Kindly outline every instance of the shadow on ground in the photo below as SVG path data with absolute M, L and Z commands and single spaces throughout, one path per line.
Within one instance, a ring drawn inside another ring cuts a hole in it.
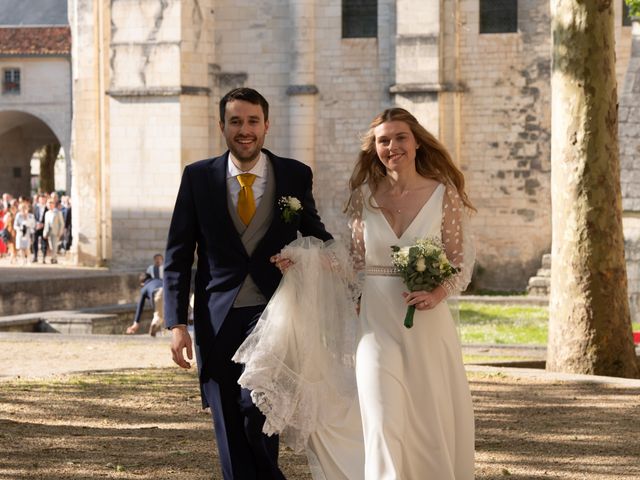
M 39 381 L 16 380 L 0 383 L 0 478 L 15 480 L 39 479 L 72 480 L 95 478 L 185 480 L 220 479 L 209 415 L 201 410 L 196 378 L 193 373 L 170 368 L 86 374 Z M 640 461 L 637 450 L 640 440 L 640 389 L 591 384 L 555 383 L 541 380 L 513 378 L 500 374 L 470 373 L 476 415 L 477 479 L 505 479 L 562 478 L 604 480 L 640 478 Z M 283 469 L 290 480 L 311 479 L 304 456 L 283 448 L 281 455 Z

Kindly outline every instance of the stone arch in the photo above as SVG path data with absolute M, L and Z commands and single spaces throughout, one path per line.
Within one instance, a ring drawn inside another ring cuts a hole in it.
M 42 115 L 36 115 L 22 109 L 0 109 L 0 183 L 1 189 L 15 195 L 29 196 L 30 192 L 30 160 L 35 150 L 45 145 L 58 142 L 64 150 L 67 164 L 67 169 L 69 173 L 70 157 L 69 153 L 70 143 L 70 130 L 62 124 L 57 125 Z

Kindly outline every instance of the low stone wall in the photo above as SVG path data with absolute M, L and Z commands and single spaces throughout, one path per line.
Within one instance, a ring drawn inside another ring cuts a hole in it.
M 90 276 L 67 277 L 53 279 L 29 280 L 0 283 L 0 316 L 18 315 L 23 314 L 56 310 L 78 310 L 90 307 L 135 303 L 138 299 L 140 288 L 138 276 L 139 272 L 119 272 Z
M 78 310 L 58 311 L 49 311 L 7 316 L 0 316 L 0 332 L 19 332 L 77 334 L 124 334 L 128 326 L 132 324 L 137 304 L 131 304 L 115 305 Z M 148 301 L 141 317 L 139 334 L 148 332 L 153 313 Z

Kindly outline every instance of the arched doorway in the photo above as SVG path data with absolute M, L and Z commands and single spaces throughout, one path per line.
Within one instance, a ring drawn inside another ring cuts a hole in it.
M 0 191 L 10 193 L 14 196 L 30 196 L 33 189 L 31 174 L 31 161 L 35 152 L 48 152 L 56 157 L 61 146 L 65 153 L 66 177 L 63 185 L 54 185 L 54 189 L 68 189 L 70 185 L 70 175 L 67 139 L 60 139 L 48 124 L 40 118 L 27 112 L 16 110 L 0 111 Z M 46 160 L 41 161 L 44 168 Z M 50 186 L 47 190 L 51 190 Z

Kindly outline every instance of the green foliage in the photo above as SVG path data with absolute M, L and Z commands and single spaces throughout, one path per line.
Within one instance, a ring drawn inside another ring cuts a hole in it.
M 625 0 L 625 1 L 629 8 L 629 13 L 630 17 L 640 17 L 640 0 Z

